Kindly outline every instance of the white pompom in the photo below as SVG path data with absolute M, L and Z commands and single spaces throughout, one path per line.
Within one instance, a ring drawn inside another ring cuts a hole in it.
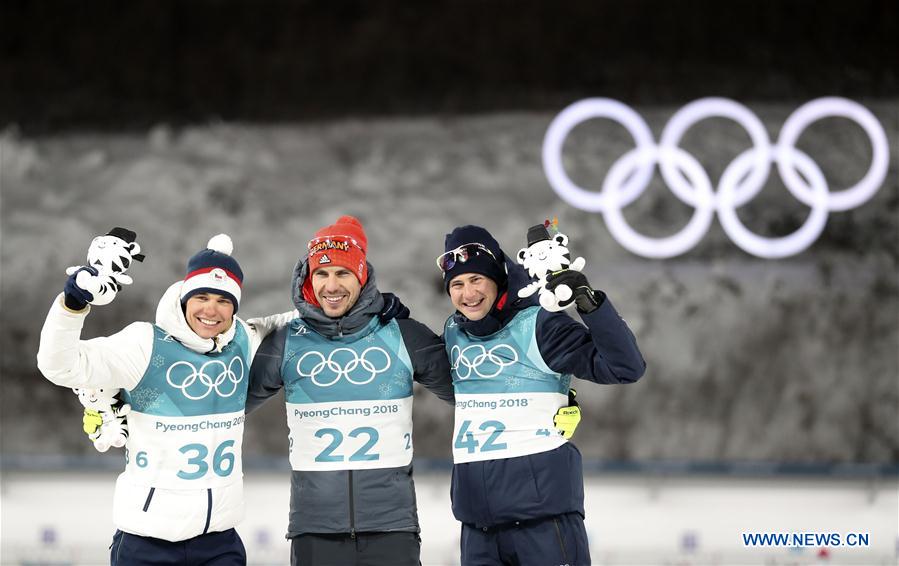
M 230 237 L 226 234 L 218 234 L 210 239 L 207 245 L 207 248 L 227 255 L 231 255 L 233 248 L 233 243 Z

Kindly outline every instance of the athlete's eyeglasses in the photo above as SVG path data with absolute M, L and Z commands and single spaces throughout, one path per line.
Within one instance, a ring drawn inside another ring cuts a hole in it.
M 488 255 L 495 261 L 497 261 L 495 256 L 487 247 L 482 244 L 474 242 L 462 245 L 452 250 L 447 251 L 436 258 L 436 262 L 439 269 L 443 272 L 450 270 L 459 263 L 464 263 L 474 257 L 484 254 Z

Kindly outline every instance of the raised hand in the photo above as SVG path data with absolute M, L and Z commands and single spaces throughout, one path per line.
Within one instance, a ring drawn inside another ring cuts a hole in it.
M 65 271 L 69 275 L 64 288 L 66 305 L 69 309 L 77 311 L 83 310 L 88 303 L 94 305 L 104 305 L 111 302 L 122 288 L 122 284 L 117 280 L 122 275 L 101 275 L 95 268 L 88 266 L 74 266 Z M 130 283 L 130 277 L 126 277 L 125 285 Z
M 83 310 L 88 303 L 94 305 L 104 305 L 110 303 L 123 286 L 133 284 L 132 278 L 125 273 L 134 261 L 143 261 L 145 257 L 141 252 L 141 248 L 135 240 L 136 235 L 133 231 L 116 226 L 104 236 L 98 236 L 93 239 L 87 253 L 87 266 L 71 266 L 65 271 L 70 277 L 66 284 L 66 306 L 72 310 Z
M 566 307 L 574 302 L 578 310 L 583 313 L 589 313 L 594 311 L 601 305 L 604 298 L 604 294 L 593 290 L 588 281 L 585 275 L 581 272 L 573 270 L 562 270 L 551 273 L 547 276 L 546 289 L 552 292 L 558 287 L 564 285 L 570 288 L 571 292 L 571 297 L 567 300 L 561 301 L 559 305 L 562 307 Z

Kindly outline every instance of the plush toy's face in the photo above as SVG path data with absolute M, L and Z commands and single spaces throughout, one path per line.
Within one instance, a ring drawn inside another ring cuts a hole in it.
M 562 234 L 558 234 L 552 239 L 539 241 L 526 248 L 521 249 L 518 254 L 518 262 L 524 266 L 532 277 L 539 277 L 547 273 L 560 270 L 569 266 L 571 262 L 569 251 L 565 246 L 568 238 Z
M 140 247 L 136 242 L 128 243 L 115 236 L 106 235 L 94 238 L 89 248 L 87 256 L 88 263 L 102 274 L 122 273 L 130 267 L 133 255 L 139 253 Z
M 107 410 L 116 403 L 115 396 L 119 389 L 100 388 L 98 389 L 76 388 L 74 390 L 78 396 L 81 403 L 84 407 L 96 410 Z

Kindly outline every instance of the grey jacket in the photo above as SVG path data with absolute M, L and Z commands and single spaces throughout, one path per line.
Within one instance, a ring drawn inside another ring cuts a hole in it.
M 395 468 L 331 471 L 292 471 L 290 511 L 288 538 L 307 533 L 341 533 L 405 531 L 418 532 L 419 527 L 412 469 L 410 465 Z M 410 356 L 413 368 L 413 378 L 445 401 L 453 403 L 454 396 L 447 357 L 441 339 L 423 324 L 408 318 L 397 319 L 404 345 Z M 305 302 L 300 290 L 306 274 L 306 265 L 301 260 L 295 271 L 293 287 L 295 303 L 302 319 L 320 334 L 330 336 L 364 327 L 379 311 L 383 303 L 375 284 L 373 270 L 369 264 L 369 278 L 356 304 L 343 318 L 327 320 L 320 308 Z M 266 337 L 258 349 L 252 365 L 246 410 L 250 412 L 274 395 L 284 386 L 281 369 L 288 326 Z

